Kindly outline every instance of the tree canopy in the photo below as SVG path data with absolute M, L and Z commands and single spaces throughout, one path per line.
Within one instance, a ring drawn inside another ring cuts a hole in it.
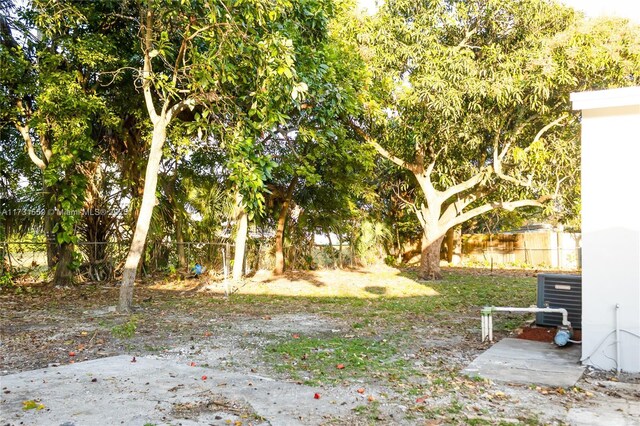
M 423 229 L 421 276 L 437 279 L 440 243 L 447 230 L 481 214 L 497 209 L 511 210 L 528 206 L 546 208 L 561 220 L 576 215 L 575 190 L 579 177 L 577 118 L 570 113 L 569 92 L 637 84 L 640 77 L 637 52 L 638 29 L 625 22 L 585 22 L 572 10 L 549 1 L 530 0 L 515 2 L 491 1 L 387 2 L 376 16 L 365 21 L 367 31 L 359 36 L 362 49 L 372 58 L 368 63 L 375 86 L 365 114 L 351 121 L 354 127 L 382 156 L 411 173 L 417 196 L 402 201 L 414 211 Z
M 346 242 L 355 258 L 359 241 L 377 241 L 376 254 L 398 262 L 407 243 L 421 238 L 421 277 L 439 278 L 440 244 L 449 229 L 475 223 L 515 223 L 523 216 L 578 227 L 580 209 L 579 116 L 571 111 L 570 92 L 640 85 L 640 28 L 624 19 L 590 19 L 551 0 L 500 0 L 386 1 L 374 15 L 360 15 L 353 0 L 314 0 L 89 2 L 32 0 L 20 6 L 0 0 L 0 139 L 0 183 L 2 238 L 33 232 L 46 234 L 47 259 L 56 283 L 68 285 L 87 268 L 91 279 L 118 278 L 121 282 L 120 310 L 131 311 L 135 278 L 151 258 L 187 270 L 186 243 L 236 238 L 235 276 L 241 273 L 249 222 L 271 240 L 274 273 L 283 273 L 286 263 L 311 266 L 311 259 L 296 263 L 293 254 L 303 252 L 317 234 L 336 236 L 341 249 Z M 44 215 L 9 215 L 21 206 L 37 206 Z M 119 250 L 112 242 L 127 244 L 127 261 L 112 259 Z M 167 255 L 162 244 L 174 244 Z

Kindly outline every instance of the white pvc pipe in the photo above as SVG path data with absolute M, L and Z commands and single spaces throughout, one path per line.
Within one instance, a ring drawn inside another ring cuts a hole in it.
M 505 307 L 492 307 L 492 311 L 505 312 L 528 312 L 537 313 L 541 312 L 554 313 L 561 313 L 563 317 L 562 324 L 570 328 L 571 324 L 568 320 L 568 311 L 563 308 L 549 308 L 547 307 L 543 308 L 533 307 L 527 308 Z
M 489 337 L 489 341 L 493 341 L 493 326 L 492 315 L 489 315 L 488 320 Z
M 619 320 L 619 316 L 620 304 L 616 302 L 615 311 L 615 327 L 616 349 L 616 369 L 618 375 L 621 371 L 620 364 L 620 335 Z
M 526 312 L 537 313 L 541 312 L 554 313 L 561 313 L 563 318 L 561 323 L 565 326 L 570 328 L 571 324 L 568 320 L 568 311 L 563 308 L 545 308 L 531 307 L 527 308 L 507 307 L 485 307 L 481 317 L 482 339 L 483 343 L 487 338 L 491 343 L 493 340 L 493 327 L 492 312 Z M 618 336 L 619 331 L 617 321 L 619 304 L 616 307 L 616 332 Z M 619 353 L 619 345 L 618 347 L 618 355 Z

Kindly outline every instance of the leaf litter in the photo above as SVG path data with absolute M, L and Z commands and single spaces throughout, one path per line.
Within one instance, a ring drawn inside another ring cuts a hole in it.
M 595 372 L 585 378 L 575 388 L 557 389 L 500 384 L 464 378 L 457 373 L 485 348 L 477 339 L 477 306 L 456 305 L 448 300 L 436 300 L 417 306 L 417 299 L 380 298 L 376 300 L 297 298 L 295 304 L 280 295 L 269 297 L 252 294 L 240 294 L 229 300 L 216 293 L 163 290 L 156 280 L 149 280 L 136 287 L 136 298 L 144 301 L 137 311 L 135 327 L 125 328 L 130 320 L 107 307 L 117 300 L 117 288 L 110 285 L 93 285 L 74 288 L 41 288 L 21 294 L 0 294 L 3 341 L 0 347 L 0 375 L 121 354 L 133 354 L 131 361 L 141 356 L 155 356 L 179 359 L 192 366 L 212 366 L 304 382 L 306 371 L 298 369 L 280 370 L 264 352 L 270 345 L 314 339 L 389 339 L 399 350 L 391 361 L 403 360 L 405 367 L 395 370 L 365 369 L 360 376 L 344 362 L 332 363 L 333 374 L 350 373 L 338 379 L 356 395 L 363 398 L 363 409 L 354 411 L 353 424 L 368 416 L 385 419 L 391 424 L 402 424 L 402 419 L 419 417 L 442 424 L 464 424 L 472 419 L 497 423 L 505 419 L 517 419 L 521 422 L 562 422 L 567 419 L 568 407 L 606 405 L 610 398 L 640 401 L 637 389 L 640 379 L 634 376 L 621 378 L 629 386 L 615 387 L 609 376 Z M 486 279 L 505 290 L 513 280 L 527 279 L 532 272 L 503 272 L 489 278 L 485 270 L 466 271 L 472 279 Z M 377 271 L 336 271 L 332 281 L 369 283 Z M 289 286 L 305 286 L 317 279 L 305 273 L 285 277 Z M 174 408 L 186 412 L 224 405 L 214 403 L 210 402 Z M 42 410 L 46 404 L 33 400 L 23 402 L 25 410 Z M 114 327 L 134 331 L 129 335 L 113 333 Z M 385 271 L 385 282 L 394 285 L 394 276 Z M 298 362 L 306 362 L 314 352 L 304 352 Z M 509 330 L 496 330 L 497 338 L 509 335 Z M 479 288 L 472 293 L 481 299 L 486 289 Z M 264 280 L 253 284 L 258 287 L 264 286 Z M 253 415 L 243 408 L 241 415 Z M 321 378 L 317 382 L 322 389 L 324 382 Z M 172 287 L 179 288 L 179 283 L 171 282 Z M 452 269 L 451 274 L 465 273 Z

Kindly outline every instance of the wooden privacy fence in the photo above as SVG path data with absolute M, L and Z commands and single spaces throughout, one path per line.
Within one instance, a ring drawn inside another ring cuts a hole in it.
M 466 234 L 462 236 L 462 261 L 467 264 L 476 262 L 486 265 L 526 266 L 573 270 L 581 268 L 581 234 L 549 231 L 541 232 L 508 233 L 500 234 Z

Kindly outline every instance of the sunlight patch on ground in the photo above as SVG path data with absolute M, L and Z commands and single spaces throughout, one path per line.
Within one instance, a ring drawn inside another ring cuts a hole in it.
M 253 277 L 237 286 L 237 294 L 290 296 L 299 297 L 342 297 L 365 298 L 434 296 L 439 295 L 437 291 L 404 275 L 398 269 L 386 267 L 377 267 L 368 269 L 344 270 L 297 271 L 287 273 L 283 276 L 273 276 L 270 271 L 260 271 Z M 224 285 L 220 282 L 213 282 L 205 287 L 209 291 L 216 293 L 224 293 Z M 232 285 L 232 291 L 236 288 Z

